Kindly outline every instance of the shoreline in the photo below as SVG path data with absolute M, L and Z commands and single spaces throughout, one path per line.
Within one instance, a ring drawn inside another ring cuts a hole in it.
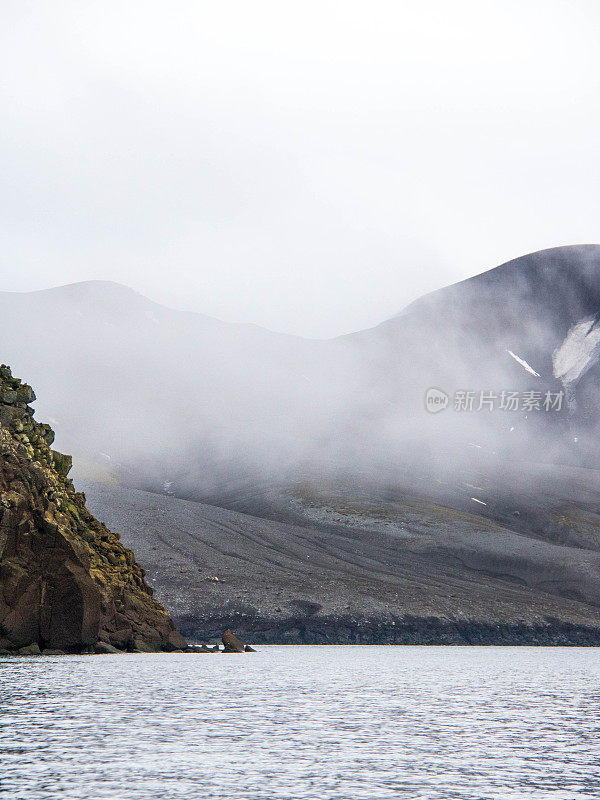
M 587 626 L 550 619 L 541 624 L 444 621 L 434 618 L 407 618 L 390 621 L 349 620 L 337 617 L 316 617 L 309 619 L 278 620 L 276 628 L 272 618 L 240 618 L 236 623 L 236 630 L 240 636 L 257 645 L 380 645 L 464 646 L 580 646 L 591 647 L 600 646 L 600 627 Z M 184 617 L 174 620 L 183 636 L 190 641 L 207 642 L 217 639 L 225 619 L 206 617 L 199 623 Z

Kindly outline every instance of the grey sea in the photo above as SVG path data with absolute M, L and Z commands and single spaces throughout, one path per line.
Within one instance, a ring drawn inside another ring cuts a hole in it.
M 182 654 L 0 658 L 0 796 L 25 800 L 50 798 L 144 800 L 151 798 L 274 798 L 332 800 L 406 798 L 485 800 L 600 798 L 600 650 L 591 648 L 269 646 L 247 655 L 202 655 Z

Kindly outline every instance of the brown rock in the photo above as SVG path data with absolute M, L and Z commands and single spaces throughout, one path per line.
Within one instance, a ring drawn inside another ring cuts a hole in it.
M 229 628 L 222 634 L 222 642 L 224 646 L 224 652 L 231 653 L 244 653 L 244 645 L 234 634 Z
M 186 650 L 188 645 L 182 635 L 178 631 L 174 630 L 167 636 L 167 642 L 163 649 L 168 650 L 174 651 L 179 650 Z
M 94 651 L 97 654 L 116 654 L 124 652 L 120 650 L 108 643 L 103 641 L 100 641 L 95 644 Z
M 19 655 L 41 655 L 41 651 L 37 643 L 33 643 L 21 648 L 17 651 Z

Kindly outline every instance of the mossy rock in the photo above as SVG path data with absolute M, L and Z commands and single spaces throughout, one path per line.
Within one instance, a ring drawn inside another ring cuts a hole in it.
M 27 646 L 21 648 L 17 651 L 18 655 L 41 655 L 41 651 L 39 646 L 36 642 Z
M 21 384 L 16 391 L 17 393 L 17 402 L 28 404 L 33 402 L 37 399 L 35 393 L 32 388 L 32 387 L 27 384 Z
M 93 518 L 85 507 L 85 494 L 76 492 L 68 476 L 72 463 L 71 457 L 49 448 L 55 437 L 49 425 L 39 424 L 26 404 L 36 398 L 33 389 L 12 376 L 7 365 L 0 365 L 0 402 L 0 429 L 0 515 L 2 530 L 0 545 L 0 632 L 0 649 L 31 655 L 40 655 L 39 642 L 44 642 L 47 652 L 92 652 L 100 630 L 106 631 L 106 641 L 114 647 L 128 648 L 135 639 L 138 651 L 168 650 L 185 647 L 163 607 L 153 599 L 151 590 L 143 580 L 143 570 L 136 564 L 132 553 L 121 545 L 118 537 Z
M 66 478 L 72 467 L 72 456 L 63 454 L 58 451 L 53 450 L 52 455 L 55 469 L 61 477 Z
M 7 390 L 0 392 L 0 402 L 9 405 L 14 405 L 17 401 L 17 392 L 13 390 Z

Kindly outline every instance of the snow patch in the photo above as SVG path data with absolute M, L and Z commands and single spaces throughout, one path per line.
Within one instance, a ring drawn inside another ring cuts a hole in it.
M 594 365 L 600 356 L 600 326 L 593 327 L 593 318 L 589 317 L 580 321 L 571 327 L 562 343 L 554 352 L 552 357 L 554 377 L 560 379 L 565 386 L 573 385 Z
M 514 352 L 509 349 L 507 349 L 508 354 L 524 368 L 529 373 L 536 377 L 540 377 L 540 374 L 532 368 L 530 364 L 524 359 L 515 354 Z

